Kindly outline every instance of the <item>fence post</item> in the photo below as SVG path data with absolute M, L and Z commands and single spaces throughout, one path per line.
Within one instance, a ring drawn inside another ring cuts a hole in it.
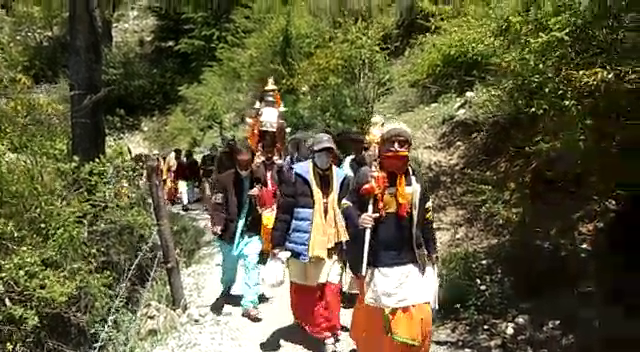
M 172 300 L 173 308 L 184 309 L 186 305 L 178 262 L 176 257 L 174 241 L 171 232 L 168 212 L 165 204 L 163 187 L 158 172 L 159 164 L 157 158 L 152 158 L 147 163 L 146 171 L 148 184 L 153 204 L 154 212 L 157 224 L 157 230 L 161 245 L 163 256 L 163 262 L 165 266 L 168 278 Z

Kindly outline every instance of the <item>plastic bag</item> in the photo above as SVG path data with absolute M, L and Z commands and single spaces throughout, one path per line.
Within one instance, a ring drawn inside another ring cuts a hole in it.
M 432 310 L 437 310 L 438 308 L 439 284 L 439 280 L 437 266 L 430 264 L 426 266 L 424 276 L 426 280 L 427 286 L 427 296 Z
M 270 288 L 275 288 L 279 287 L 283 285 L 285 281 L 286 271 L 286 260 L 290 254 L 289 252 L 281 252 L 276 255 L 271 255 L 264 266 L 261 271 L 261 280 L 264 285 Z

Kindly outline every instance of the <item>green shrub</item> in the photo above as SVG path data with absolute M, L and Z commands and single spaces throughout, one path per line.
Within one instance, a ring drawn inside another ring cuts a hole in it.
M 489 19 L 478 19 L 471 17 L 458 18 L 440 23 L 440 31 L 434 34 L 429 34 L 421 38 L 413 48 L 409 49 L 394 71 L 396 85 L 418 88 L 423 102 L 434 102 L 439 96 L 449 93 L 461 93 L 472 88 L 479 81 L 487 79 L 497 68 L 499 61 L 497 57 L 505 44 L 500 38 L 495 36 L 493 29 L 496 24 Z
M 511 292 L 509 279 L 501 271 L 500 266 L 491 255 L 480 250 L 460 249 L 445 253 L 440 264 L 441 296 L 441 314 L 445 317 L 475 318 L 484 315 L 499 315 L 504 314 L 512 307 L 513 297 Z
M 472 238 L 474 246 L 483 245 L 483 251 L 451 253 L 443 258 L 444 294 L 444 312 L 457 306 L 463 314 L 489 311 L 504 312 L 514 294 L 521 301 L 556 295 L 562 291 L 572 292 L 593 280 L 591 268 L 594 260 L 588 246 L 592 239 L 584 233 L 584 227 L 600 222 L 606 211 L 606 203 L 615 193 L 616 170 L 610 160 L 615 159 L 617 141 L 624 136 L 622 120 L 632 111 L 634 71 L 618 60 L 622 27 L 615 13 L 607 17 L 598 16 L 574 2 L 564 2 L 553 8 L 529 8 L 512 11 L 499 8 L 486 8 L 481 17 L 469 11 L 460 18 L 443 22 L 440 33 L 427 37 L 403 58 L 394 76 L 397 85 L 420 89 L 422 103 L 431 103 L 439 95 L 444 95 L 435 107 L 429 106 L 423 115 L 447 125 L 448 140 L 463 141 L 466 147 L 460 156 L 462 168 L 455 172 L 456 187 L 462 190 L 455 200 L 456 204 L 467 209 L 470 223 L 483 235 Z M 468 89 L 475 93 L 459 114 L 445 94 L 458 95 Z M 461 85 L 462 77 L 469 77 L 469 82 Z
M 268 13 L 250 10 L 236 12 L 233 17 L 240 28 L 247 28 L 248 35 L 232 37 L 237 39 L 233 46 L 223 46 L 217 52 L 216 59 L 211 68 L 205 70 L 200 82 L 184 88 L 181 93 L 184 101 L 174 113 L 176 119 L 183 113 L 198 131 L 215 131 L 219 134 L 234 134 L 244 123 L 244 115 L 252 105 L 269 76 L 274 76 L 279 87 L 287 110 L 285 118 L 289 127 L 295 130 L 312 130 L 363 127 L 371 115 L 375 101 L 386 92 L 388 85 L 388 62 L 381 48 L 384 35 L 394 22 L 390 16 L 361 21 L 348 16 L 337 20 L 312 15 L 305 6 L 291 5 L 283 11 Z M 200 141 L 206 136 L 204 132 L 193 136 Z M 246 15 L 250 14 L 253 22 L 247 23 Z M 177 138 L 170 143 L 175 144 L 179 142 Z
M 82 349 L 95 338 L 94 329 L 103 324 L 117 285 L 151 234 L 151 219 L 145 190 L 139 187 L 140 172 L 122 149 L 113 149 L 100 161 L 82 167 L 69 158 L 68 149 L 69 142 L 68 89 L 66 85 L 38 87 L 14 68 L 20 64 L 19 60 L 12 61 L 11 45 L 1 45 L 4 55 L 0 55 L 0 92 L 12 92 L 3 96 L 0 111 L 0 193 L 0 285 L 5 302 L 0 309 L 0 318 L 3 322 L 0 346 L 14 350 L 54 350 L 64 346 L 68 349 Z M 129 299 L 129 292 L 125 292 L 125 299 Z

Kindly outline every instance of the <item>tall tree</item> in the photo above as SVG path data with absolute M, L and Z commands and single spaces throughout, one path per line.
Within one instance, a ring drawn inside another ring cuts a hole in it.
M 102 73 L 103 59 L 100 11 L 97 5 L 97 0 L 69 0 L 69 36 L 70 40 L 69 61 L 69 70 L 71 105 L 72 154 L 79 158 L 81 162 L 90 162 L 104 154 L 105 150 L 106 135 L 103 109 L 101 99 L 105 93 L 102 89 Z

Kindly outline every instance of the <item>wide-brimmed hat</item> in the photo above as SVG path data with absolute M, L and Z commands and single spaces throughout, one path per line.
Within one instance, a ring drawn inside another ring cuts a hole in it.
M 333 139 L 329 134 L 323 133 L 319 133 L 314 136 L 312 140 L 311 147 L 313 151 L 318 151 L 324 149 L 331 149 L 336 152 L 337 148 Z

